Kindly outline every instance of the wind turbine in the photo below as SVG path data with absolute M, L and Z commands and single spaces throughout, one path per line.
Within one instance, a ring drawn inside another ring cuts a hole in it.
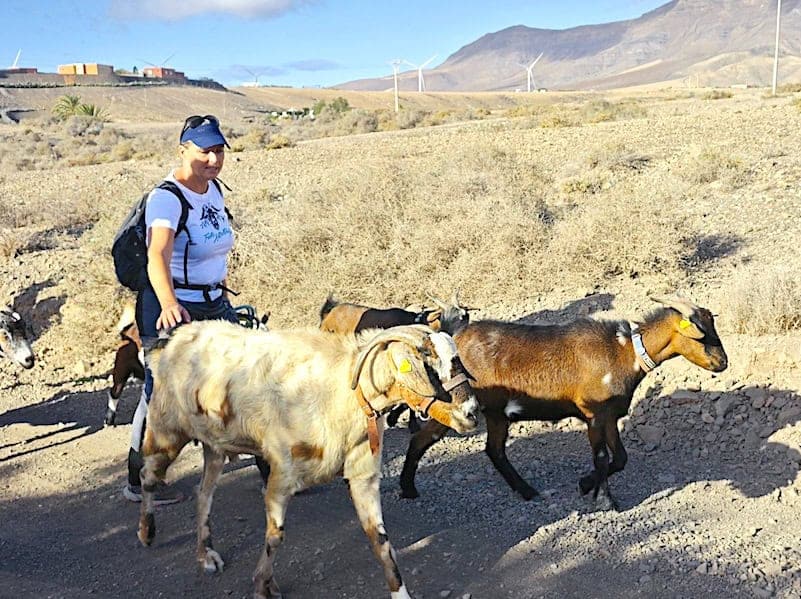
M 541 58 L 544 55 L 542 51 L 540 54 L 530 65 L 526 67 L 527 77 L 527 91 L 530 92 L 532 91 L 532 72 L 533 68 Z
M 775 96 L 777 87 L 778 66 L 779 58 L 780 32 L 781 6 L 781 0 L 778 0 L 777 11 L 776 36 L 773 73 L 772 80 L 772 95 Z
M 11 70 L 16 69 L 18 66 L 19 59 L 21 54 L 21 49 L 19 49 L 13 63 L 9 68 Z
M 423 63 L 421 65 L 417 65 L 412 63 L 407 60 L 402 61 L 406 64 L 412 67 L 417 69 L 418 77 L 418 92 L 422 92 L 425 91 L 425 85 L 423 75 L 423 69 L 437 57 L 436 53 Z
M 394 109 L 397 114 L 399 111 L 398 82 L 398 75 L 400 66 L 404 61 L 400 59 L 395 59 L 388 64 L 391 64 L 393 68 L 394 78 Z
M 167 67 L 167 63 L 177 54 L 175 52 L 169 56 L 165 59 L 159 64 L 155 64 L 151 62 L 140 59 L 141 61 L 142 62 L 152 67 L 161 68 Z
M 258 74 L 243 66 L 241 66 L 242 70 L 246 71 L 249 75 L 250 74 L 254 79 L 252 83 L 245 84 L 248 86 L 251 87 L 259 87 Z

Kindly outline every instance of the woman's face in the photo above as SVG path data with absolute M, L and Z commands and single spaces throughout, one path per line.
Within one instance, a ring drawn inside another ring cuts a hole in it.
M 210 181 L 218 176 L 223 166 L 225 154 L 225 149 L 224 145 L 219 145 L 208 148 L 200 148 L 191 142 L 181 145 L 181 157 L 184 167 L 190 169 L 193 175 L 203 180 Z

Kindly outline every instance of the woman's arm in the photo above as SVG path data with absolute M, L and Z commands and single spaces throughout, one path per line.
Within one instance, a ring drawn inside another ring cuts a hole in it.
M 169 267 L 173 251 L 175 232 L 167 227 L 153 227 L 149 230 L 150 240 L 148 248 L 148 277 L 161 306 L 161 312 L 156 323 L 156 329 L 169 329 L 183 322 L 190 322 L 191 317 L 184 307 L 179 304 L 174 291 Z

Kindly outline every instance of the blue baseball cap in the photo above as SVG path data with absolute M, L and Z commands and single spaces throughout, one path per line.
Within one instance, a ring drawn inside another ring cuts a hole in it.
M 180 143 L 191 142 L 200 148 L 208 148 L 219 145 L 224 145 L 230 147 L 220 130 L 218 119 L 210 114 L 203 117 L 197 116 L 188 118 L 185 123 L 180 138 Z

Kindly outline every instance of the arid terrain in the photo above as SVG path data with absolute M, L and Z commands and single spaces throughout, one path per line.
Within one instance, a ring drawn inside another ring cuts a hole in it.
M 267 109 L 334 101 L 336 93 L 289 100 L 240 89 L 243 95 L 197 90 L 127 90 L 114 97 L 88 88 L 79 94 L 108 110 L 106 123 L 56 122 L 46 115 L 60 94 L 52 90 L 8 90 L 2 105 L 34 109 L 19 125 L 0 125 L 0 296 L 32 324 L 37 362 L 31 371 L 0 362 L 0 597 L 250 597 L 251 577 L 265 535 L 260 480 L 250 461 L 229 465 L 216 494 L 213 513 L 215 545 L 227 563 L 223 574 L 207 577 L 194 562 L 194 500 L 159 509 L 157 541 L 146 550 L 136 540 L 138 507 L 122 498 L 131 416 L 141 387 L 132 381 L 122 399 L 117 427 L 102 426 L 117 320 L 127 296 L 115 281 L 109 251 L 113 234 L 133 201 L 176 165 L 174 143 L 184 114 L 214 112 L 222 118 L 233 142 L 222 174 L 237 227 L 230 281 L 241 301 L 272 312 L 270 327 L 315 326 L 326 294 L 377 306 L 416 304 L 458 289 L 465 303 L 479 308 L 473 317 L 549 323 L 580 317 L 640 319 L 655 307 L 648 295 L 681 291 L 713 312 L 731 365 L 721 374 L 706 373 L 680 357 L 662 365 L 641 383 L 621 435 L 630 455 L 627 469 L 610 480 L 620 511 L 597 512 L 577 491 L 577 481 L 592 465 L 583 423 L 516 423 L 509 440 L 509 458 L 542 495 L 527 503 L 511 491 L 483 453 L 485 430 L 463 437 L 449 436 L 426 455 L 418 473 L 419 500 L 400 499 L 397 480 L 410 434 L 403 427 L 386 431 L 382 491 L 384 516 L 407 585 L 414 598 L 801 597 L 801 287 L 799 276 L 801 148 L 799 94 L 788 89 L 775 98 L 760 90 L 657 90 L 608 94 L 481 95 L 429 94 L 431 104 L 404 107 L 417 111 L 413 125 L 369 112 L 391 107 L 367 102 L 387 95 L 345 93 L 352 108 L 313 123 L 285 123 L 263 117 Z M 275 572 L 286 598 L 369 598 L 388 596 L 383 576 L 358 523 L 344 484 L 339 480 L 298 495 L 291 503 Z M 188 494 L 199 481 L 200 449 L 188 446 L 167 477 Z

